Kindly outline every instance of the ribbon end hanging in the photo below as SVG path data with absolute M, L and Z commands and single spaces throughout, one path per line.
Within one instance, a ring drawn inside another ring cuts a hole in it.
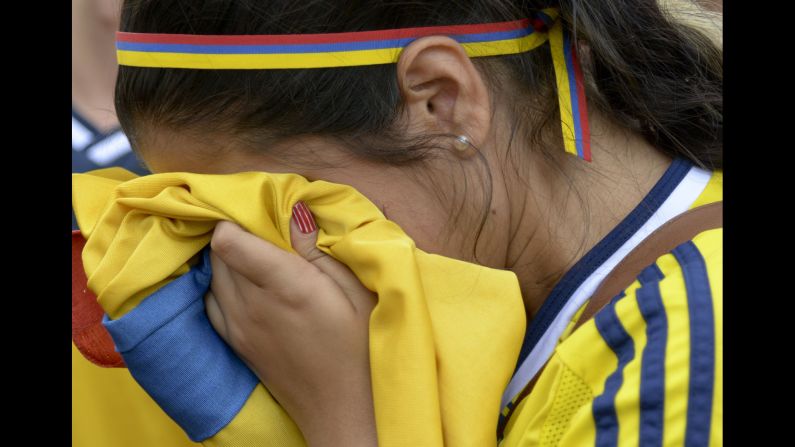
M 583 74 L 576 53 L 576 47 L 569 33 L 563 29 L 561 21 L 557 20 L 550 30 L 549 37 L 558 90 L 559 105 L 563 138 L 566 152 L 573 154 L 586 161 L 591 162 L 590 134 Z

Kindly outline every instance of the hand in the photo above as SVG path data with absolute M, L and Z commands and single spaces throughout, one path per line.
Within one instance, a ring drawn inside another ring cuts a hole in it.
M 369 366 L 368 325 L 370 313 L 376 302 L 376 295 L 364 287 L 347 267 L 316 248 L 317 230 L 307 207 L 301 203 L 294 210 L 291 222 L 291 242 L 298 255 L 285 251 L 229 222 L 221 222 L 216 226 L 211 243 L 212 284 L 205 299 L 208 317 L 218 333 L 256 374 L 296 423 L 310 446 L 340 446 L 377 445 Z M 302 226 L 296 222 L 297 214 Z

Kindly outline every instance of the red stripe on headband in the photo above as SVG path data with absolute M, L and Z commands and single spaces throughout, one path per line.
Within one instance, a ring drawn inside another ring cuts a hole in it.
M 580 137 L 582 142 L 582 158 L 590 163 L 591 161 L 590 132 L 584 86 L 584 77 L 580 66 L 576 49 L 576 44 L 572 41 L 571 53 L 572 63 L 575 74 L 575 82 L 577 95 L 578 107 L 580 118 L 580 125 L 581 133 Z
M 527 28 L 530 24 L 530 19 L 523 19 L 514 21 L 481 24 L 423 27 L 355 32 L 320 34 L 248 35 L 200 35 L 178 34 L 161 34 L 116 32 L 117 41 L 137 43 L 184 44 L 203 45 L 265 45 L 339 43 L 415 38 L 433 35 L 453 35 L 474 34 L 513 30 Z

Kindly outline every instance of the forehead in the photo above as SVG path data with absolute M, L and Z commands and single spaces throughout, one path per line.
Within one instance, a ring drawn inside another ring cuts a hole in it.
M 214 133 L 181 132 L 159 128 L 149 128 L 137 135 L 133 142 L 134 150 L 152 173 L 173 172 L 189 172 L 207 174 L 222 174 L 281 167 L 274 151 L 269 148 L 244 148 L 233 135 L 218 134 Z
M 355 156 L 332 140 L 315 137 L 295 138 L 278 142 L 267 147 L 245 147 L 233 137 L 208 133 L 200 135 L 184 132 L 175 132 L 163 129 L 154 131 L 135 141 L 135 151 L 152 173 L 173 172 L 190 172 L 204 174 L 228 174 L 252 171 L 279 173 L 295 173 L 312 180 L 318 179 L 350 185 L 383 177 L 390 168 Z

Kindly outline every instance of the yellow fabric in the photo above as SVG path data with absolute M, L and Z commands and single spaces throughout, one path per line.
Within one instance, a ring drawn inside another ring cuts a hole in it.
M 72 349 L 72 447 L 139 447 L 146 446 L 187 447 L 200 445 L 190 441 L 184 432 L 169 418 L 134 380 L 126 369 L 99 367 L 87 361 L 73 344 Z
M 690 208 L 695 208 L 707 204 L 723 200 L 723 173 L 719 171 L 715 171 L 711 177 L 707 186 Z
M 517 407 L 507 425 L 500 446 L 507 447 L 596 445 L 596 427 L 593 410 L 594 400 L 604 392 L 606 379 L 616 371 L 619 363 L 617 356 L 600 334 L 593 318 L 560 342 L 532 391 Z M 687 422 L 691 360 L 690 355 L 690 316 L 684 274 L 679 263 L 671 253 L 657 258 L 656 264 L 663 276 L 658 285 L 667 321 L 667 340 L 665 347 L 663 424 L 662 446 L 680 446 L 684 444 Z M 615 408 L 618 424 L 617 446 L 639 446 L 641 420 L 640 389 L 641 370 L 646 339 L 646 322 L 639 308 L 637 294 L 642 284 L 636 281 L 624 291 L 625 295 L 615 303 L 615 312 L 621 325 L 631 338 L 634 346 L 634 357 L 624 366 L 621 385 L 615 396 Z M 709 446 L 723 445 L 722 356 L 723 307 L 722 282 L 722 229 L 713 229 L 697 235 L 692 241 L 705 263 L 714 314 L 714 372 L 712 410 L 710 419 Z M 722 174 L 716 171 L 693 207 L 722 200 Z
M 513 371 L 525 330 L 524 306 L 515 274 L 422 252 L 396 224 L 386 219 L 377 207 L 351 187 L 320 181 L 310 182 L 295 174 L 244 173 L 229 175 L 204 175 L 184 173 L 159 174 L 137 178 L 122 169 L 114 168 L 73 175 L 73 207 L 81 230 L 87 241 L 82 257 L 90 289 L 97 294 L 99 303 L 112 319 L 122 316 L 152 292 L 188 269 L 188 263 L 209 241 L 216 222 L 230 219 L 257 235 L 290 252 L 289 223 L 292 205 L 301 199 L 309 205 L 320 228 L 317 247 L 349 266 L 365 286 L 378 293 L 378 301 L 370 320 L 370 357 L 379 446 L 496 446 L 495 432 L 501 395 Z M 252 445 L 255 439 L 279 439 L 269 445 L 304 445 L 299 433 L 263 387 L 258 386 L 234 421 L 203 444 L 215 447 Z
M 585 403 L 589 402 L 593 397 L 591 390 L 577 375 L 567 368 L 563 368 L 560 378 L 559 390 L 560 398 L 555 399 L 544 424 L 542 428 L 540 440 L 542 445 L 558 445 L 567 431 L 572 419 Z
M 202 442 L 205 447 L 262 447 L 267 439 L 267 446 L 282 446 L 303 445 L 304 441 L 299 429 L 279 405 L 275 405 L 270 395 L 260 382 L 234 420 L 214 436 Z

